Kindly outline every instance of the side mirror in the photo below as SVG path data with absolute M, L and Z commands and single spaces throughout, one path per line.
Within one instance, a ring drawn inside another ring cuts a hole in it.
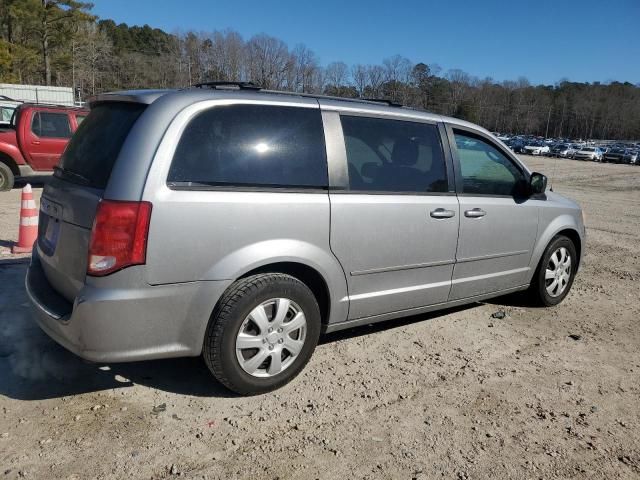
M 531 194 L 541 194 L 545 192 L 547 187 L 547 177 L 542 174 L 537 172 L 533 172 L 530 177 L 530 182 L 529 182 Z

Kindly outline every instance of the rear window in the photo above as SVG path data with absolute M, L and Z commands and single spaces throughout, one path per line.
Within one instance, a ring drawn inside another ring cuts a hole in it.
M 62 157 L 60 164 L 61 170 L 56 171 L 56 175 L 61 176 L 68 180 L 97 188 L 105 188 L 109 179 L 115 161 L 130 130 L 146 106 L 142 104 L 117 102 L 99 104 L 93 108 L 88 116 L 82 122 L 73 136 Z
M 229 105 L 213 107 L 197 115 L 186 127 L 175 152 L 167 181 L 172 187 L 208 186 L 318 188 L 325 188 L 328 183 L 327 166 L 320 110 L 313 108 L 287 107 L 264 105 Z

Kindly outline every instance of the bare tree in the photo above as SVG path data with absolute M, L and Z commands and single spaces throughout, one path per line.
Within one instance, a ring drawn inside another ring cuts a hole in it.
M 309 93 L 314 91 L 314 84 L 318 74 L 319 68 L 317 57 L 313 51 L 309 49 L 303 44 L 298 44 L 295 48 L 292 54 L 295 62 L 295 82 L 293 90 L 305 93 Z
M 290 65 L 291 59 L 286 44 L 279 39 L 262 34 L 251 37 L 246 46 L 247 58 L 246 56 L 249 77 L 262 87 L 272 89 L 277 89 L 282 87 L 287 69 Z
M 325 77 L 327 86 L 334 87 L 338 87 L 346 85 L 348 80 L 348 66 L 343 62 L 333 62 L 326 66 L 325 73 Z
M 84 88 L 89 94 L 94 95 L 97 93 L 96 84 L 96 79 L 104 73 L 109 72 L 112 58 L 112 44 L 110 40 L 104 32 L 98 29 L 94 23 L 87 23 L 79 29 L 78 38 L 81 40 L 75 50 L 75 55 L 78 67 L 78 76 L 81 83 L 88 83 L 88 88 Z
M 361 64 L 357 64 L 352 67 L 351 72 L 351 77 L 355 86 L 359 96 L 361 97 L 364 95 L 368 82 L 367 67 Z

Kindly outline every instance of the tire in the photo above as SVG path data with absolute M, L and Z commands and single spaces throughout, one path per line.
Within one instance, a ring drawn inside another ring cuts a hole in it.
M 203 354 L 205 362 L 215 378 L 233 392 L 244 395 L 252 395 L 269 392 L 290 382 L 301 372 L 311 357 L 319 339 L 321 324 L 320 310 L 314 294 L 304 283 L 292 276 L 280 273 L 267 273 L 250 276 L 235 282 L 223 295 L 210 318 L 203 345 Z M 307 324 L 295 331 L 289 331 L 286 327 L 293 328 L 295 318 L 300 323 L 299 313 L 303 314 Z M 244 340 L 254 347 L 238 350 L 236 343 L 241 333 Z M 279 322 L 277 313 L 286 308 L 286 317 Z M 300 350 L 294 354 L 286 348 L 290 344 Z M 280 364 L 273 363 L 276 356 L 280 359 Z M 287 299 L 289 303 L 278 303 Z M 268 325 L 281 326 L 276 328 Z M 265 313 L 266 317 L 258 314 Z
M 0 191 L 8 191 L 12 189 L 15 181 L 15 177 L 10 167 L 4 163 L 0 161 Z
M 562 302 L 569 292 L 572 286 L 575 276 L 575 271 L 578 260 L 575 245 L 568 237 L 561 235 L 554 237 L 547 247 L 536 270 L 529 292 L 532 301 L 536 304 L 544 306 L 554 306 Z M 568 255 L 569 261 L 568 274 L 566 264 L 564 269 L 559 267 L 558 263 L 562 266 L 562 250 Z M 557 276 L 547 279 L 547 271 L 551 272 L 555 272 L 559 269 L 560 271 Z M 559 282 L 559 288 L 552 288 L 553 282 Z M 555 257 L 555 266 L 551 257 Z M 566 275 L 561 274 L 563 270 Z

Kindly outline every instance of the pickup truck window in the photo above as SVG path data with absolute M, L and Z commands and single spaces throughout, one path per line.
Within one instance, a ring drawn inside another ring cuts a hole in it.
M 11 107 L 4 106 L 0 107 L 0 122 L 7 124 L 9 124 L 11 120 L 14 110 L 15 112 L 15 107 Z
M 36 112 L 33 117 L 31 125 L 32 132 L 39 137 L 58 138 L 71 138 L 71 130 L 67 113 Z

